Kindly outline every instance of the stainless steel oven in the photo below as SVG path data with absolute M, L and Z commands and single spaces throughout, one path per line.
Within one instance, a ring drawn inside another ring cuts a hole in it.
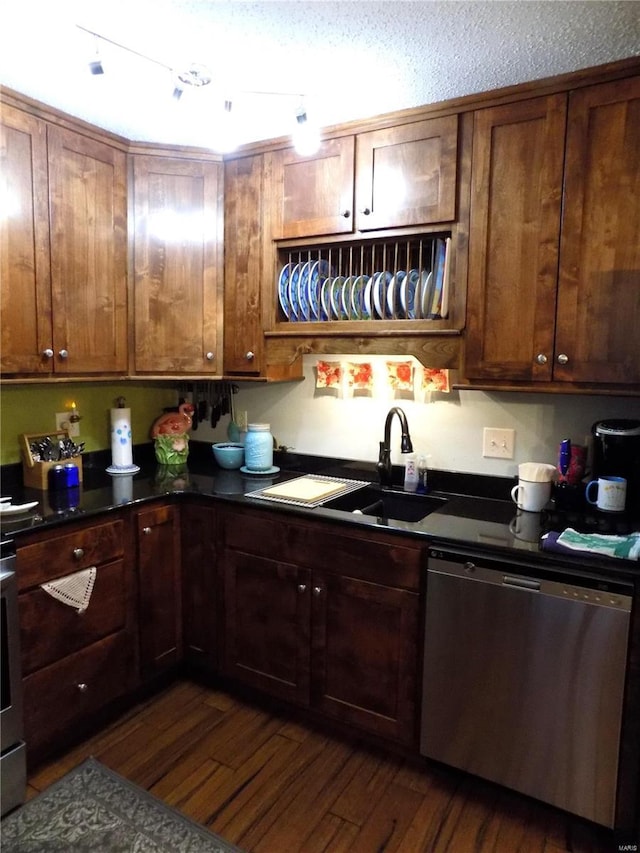
M 1 597 L 0 601 L 1 629 L 1 659 L 0 663 L 1 697 L 0 735 L 1 744 L 0 757 L 1 811 L 2 815 L 24 802 L 26 790 L 26 750 L 23 738 L 24 734 L 20 657 L 17 588 L 14 555 L 4 556 L 0 558 Z

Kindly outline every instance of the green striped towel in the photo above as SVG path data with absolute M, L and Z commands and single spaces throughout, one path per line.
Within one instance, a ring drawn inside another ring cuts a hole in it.
M 557 539 L 558 544 L 577 551 L 586 551 L 608 557 L 614 557 L 632 560 L 640 560 L 640 532 L 632 533 L 625 536 L 615 535 L 593 534 L 580 533 L 572 528 L 567 528 Z

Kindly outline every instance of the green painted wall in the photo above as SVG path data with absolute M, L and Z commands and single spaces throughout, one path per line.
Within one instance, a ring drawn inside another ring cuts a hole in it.
M 4 385 L 0 390 L 0 465 L 21 461 L 18 439 L 19 434 L 45 433 L 56 429 L 55 413 L 67 410 L 71 402 L 75 400 L 80 416 L 80 436 L 76 441 L 85 441 L 85 451 L 95 451 L 110 448 L 110 421 L 109 410 L 115 406 L 116 397 L 124 396 L 127 407 L 131 409 L 133 440 L 134 445 L 149 440 L 149 430 L 155 418 L 162 413 L 163 407 L 175 405 L 177 401 L 176 390 L 168 386 L 149 383 L 128 382 L 119 384 L 85 383 L 62 383 L 35 385 Z

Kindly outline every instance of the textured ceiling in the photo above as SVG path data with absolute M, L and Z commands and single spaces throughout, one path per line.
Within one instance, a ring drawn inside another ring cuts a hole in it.
M 340 123 L 557 74 L 640 54 L 640 5 L 639 1 L 521 0 L 402 2 L 299 1 L 265 2 L 194 0 L 31 0 L 14 6 L 0 21 L 0 83 L 133 140 L 211 146 L 216 113 L 224 99 L 232 99 L 241 143 L 288 134 L 293 127 L 295 110 L 303 94 L 307 112 L 321 125 Z M 105 44 L 102 56 L 107 74 L 91 77 L 86 63 L 94 57 L 96 42 L 75 25 L 82 26 L 180 71 L 195 62 L 207 66 L 213 77 L 211 85 L 189 92 L 178 102 L 171 97 L 173 82 L 166 69 Z M 247 90 L 288 93 L 292 95 L 248 95 Z

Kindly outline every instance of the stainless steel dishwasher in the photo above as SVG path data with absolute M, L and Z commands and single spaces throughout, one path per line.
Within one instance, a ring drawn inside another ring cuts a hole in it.
M 427 581 L 421 745 L 421 754 L 506 786 L 606 826 L 614 826 L 617 775 L 632 588 L 585 571 L 579 578 L 547 566 L 543 575 L 532 562 L 520 562 L 454 549 L 436 548 L 430 552 Z

